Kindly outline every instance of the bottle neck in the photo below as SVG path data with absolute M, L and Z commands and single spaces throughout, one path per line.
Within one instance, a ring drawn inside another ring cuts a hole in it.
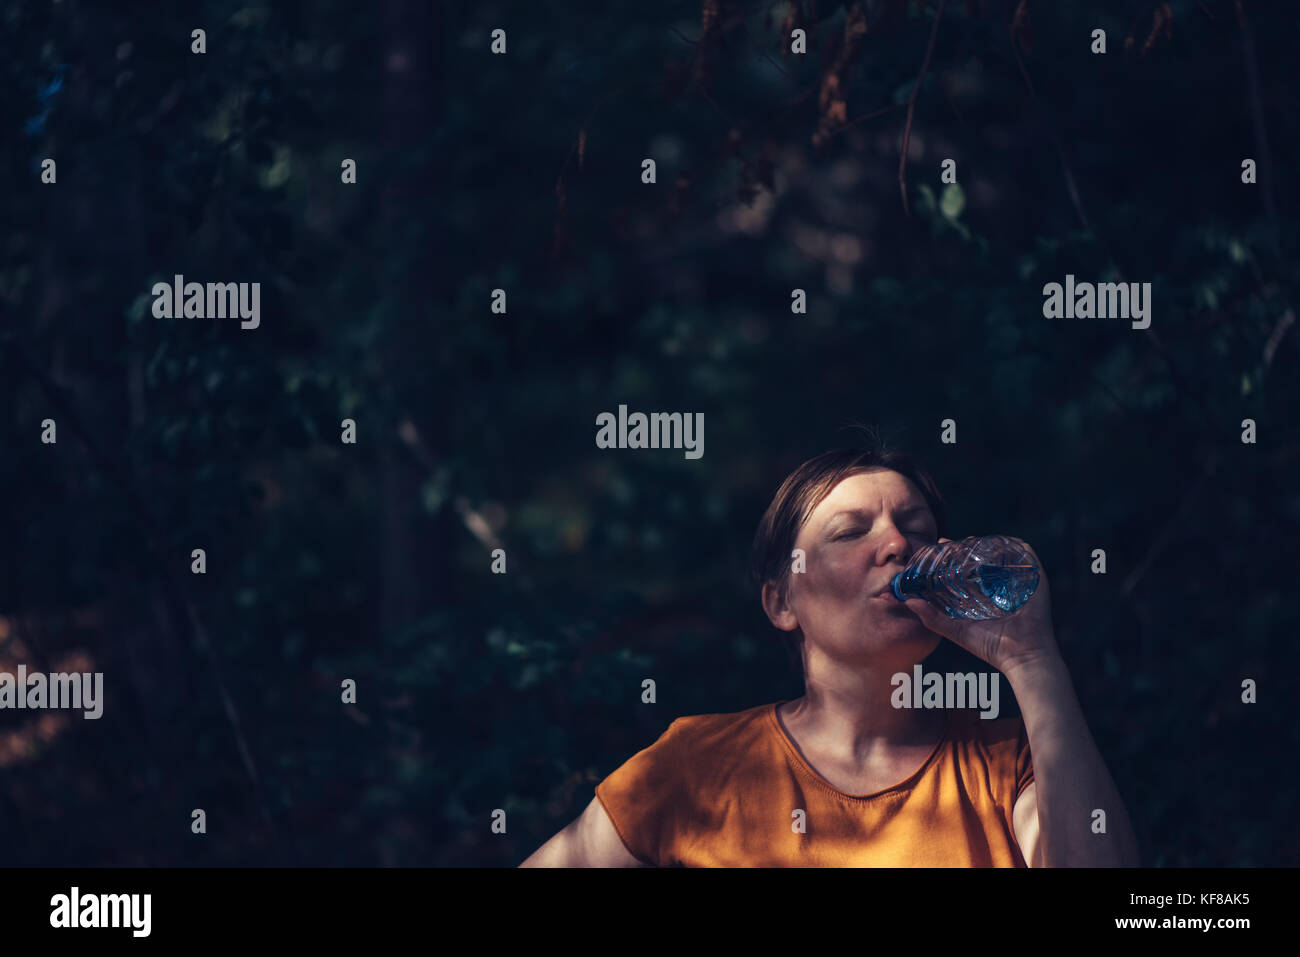
M 891 590 L 898 600 L 903 601 L 911 597 L 924 597 L 923 590 L 928 574 L 933 568 L 936 559 L 950 543 L 936 544 L 926 546 L 914 554 L 905 565 L 904 569 L 891 580 Z

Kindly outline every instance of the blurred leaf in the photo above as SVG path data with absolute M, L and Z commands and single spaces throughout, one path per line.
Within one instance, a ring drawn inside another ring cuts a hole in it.
M 945 185 L 939 207 L 946 218 L 953 220 L 957 219 L 965 207 L 965 197 L 961 186 L 955 183 Z

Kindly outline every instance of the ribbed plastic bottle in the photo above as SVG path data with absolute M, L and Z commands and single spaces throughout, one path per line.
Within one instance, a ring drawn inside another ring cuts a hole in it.
M 955 619 L 986 620 L 1012 614 L 1025 604 L 1035 592 L 1039 579 L 1038 565 L 1031 554 L 1019 540 L 1006 535 L 974 537 L 927 546 L 916 553 L 891 583 L 894 596 L 900 601 L 919 596 Z

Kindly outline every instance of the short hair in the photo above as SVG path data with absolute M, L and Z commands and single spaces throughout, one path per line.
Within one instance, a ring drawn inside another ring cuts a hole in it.
M 844 479 L 855 474 L 885 470 L 897 472 L 914 483 L 925 499 L 935 520 L 939 537 L 946 537 L 946 510 L 943 498 L 931 474 L 915 456 L 903 450 L 891 449 L 874 430 L 865 429 L 866 442 L 860 446 L 827 451 L 803 463 L 785 478 L 759 522 L 751 550 L 750 576 L 760 595 L 765 584 L 774 582 L 783 598 L 789 585 L 792 553 L 798 534 L 815 508 Z M 781 633 L 796 670 L 802 673 L 802 633 L 797 631 Z

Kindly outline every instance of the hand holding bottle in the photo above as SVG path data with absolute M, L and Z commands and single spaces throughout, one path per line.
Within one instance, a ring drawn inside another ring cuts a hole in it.
M 985 620 L 952 617 L 922 598 L 909 596 L 905 605 L 930 630 L 946 637 L 1005 674 L 1009 669 L 1034 660 L 1059 655 L 1051 619 L 1050 591 L 1046 574 L 1036 553 L 1029 544 L 1019 539 L 1012 539 L 1028 552 L 1038 567 L 1038 581 L 1031 597 L 1013 613 Z M 940 544 L 953 541 L 942 537 Z

